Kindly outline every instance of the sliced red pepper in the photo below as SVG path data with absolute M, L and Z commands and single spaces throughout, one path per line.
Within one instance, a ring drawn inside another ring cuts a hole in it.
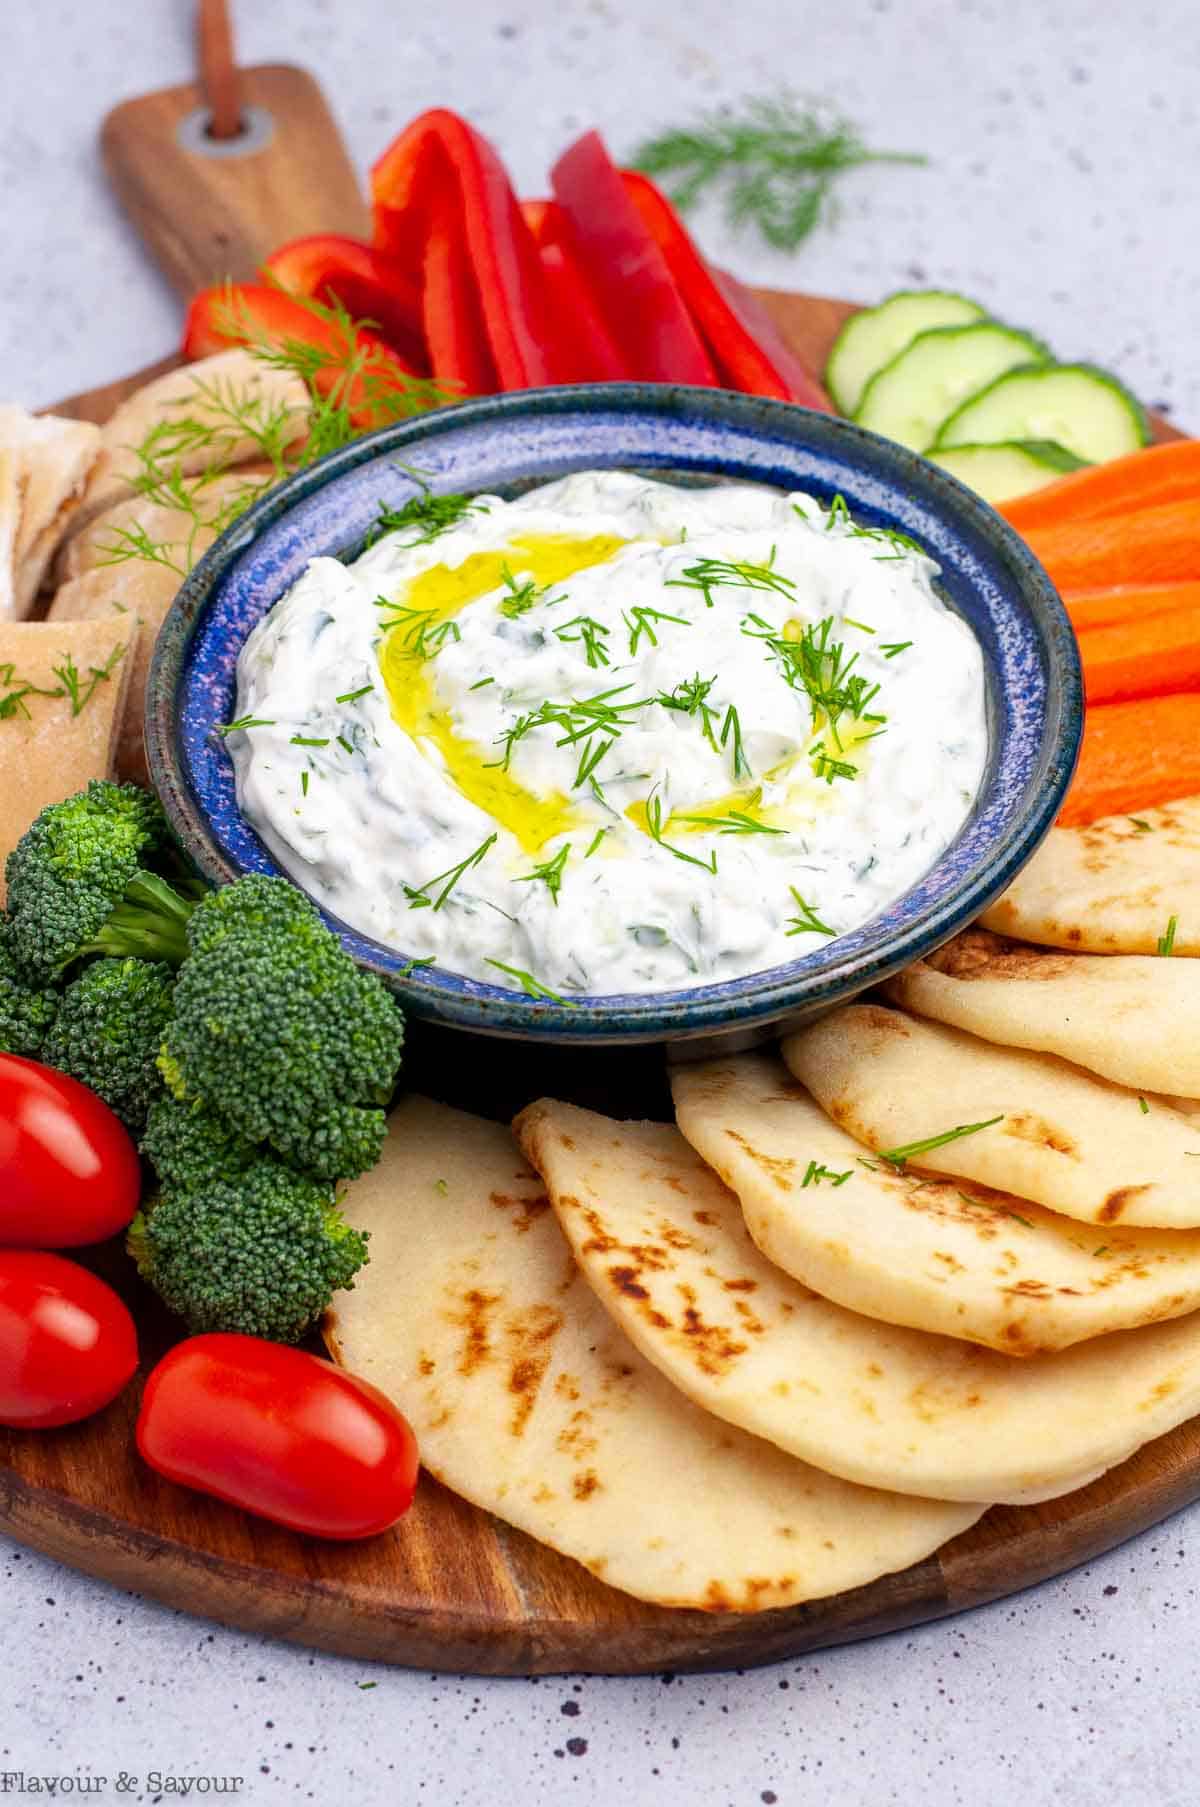
M 422 268 L 422 297 L 425 340 L 434 377 L 461 385 L 465 394 L 495 393 L 501 386 L 491 357 L 478 292 L 452 197 L 451 204 L 439 208 L 426 236 Z
M 645 380 L 717 385 L 717 373 L 660 247 L 642 218 L 597 132 L 589 132 L 567 149 L 552 170 L 553 191 L 570 224 L 581 267 L 633 375 Z
M 523 201 L 521 207 L 539 250 L 563 354 L 560 382 L 624 380 L 634 375 L 600 310 L 571 240 L 569 225 L 560 206 L 551 200 Z
M 377 249 L 410 265 L 425 261 L 425 249 L 432 230 L 449 231 L 444 212 L 448 197 L 456 198 L 467 267 L 473 272 L 487 343 L 499 386 L 507 390 L 549 384 L 558 380 L 557 336 L 540 257 L 500 159 L 485 139 L 453 112 L 437 108 L 420 116 L 396 138 L 370 172 Z M 437 253 L 434 266 L 444 266 L 446 252 Z
M 287 292 L 327 302 L 338 301 L 355 320 L 375 322 L 384 338 L 416 369 L 425 363 L 420 285 L 407 265 L 356 239 L 330 234 L 323 234 L 297 239 L 275 250 L 263 266 Z
M 273 287 L 251 284 L 229 284 L 200 291 L 190 302 L 181 349 L 185 359 L 197 359 L 230 349 L 231 345 L 260 343 L 279 349 L 291 344 L 311 347 L 324 355 L 326 361 L 314 368 L 313 383 L 322 395 L 345 394 L 353 423 L 365 431 L 384 424 L 406 410 L 389 406 L 389 397 L 402 398 L 411 392 L 413 374 L 376 333 L 356 326 L 350 339 L 338 321 L 325 318 L 303 302 Z
M 736 280 L 710 268 L 699 251 L 671 202 L 643 173 L 626 170 L 622 174 L 626 192 L 659 247 L 677 287 L 714 360 L 720 380 L 725 386 L 749 393 L 793 401 L 826 412 L 833 412 L 828 397 L 783 341 L 761 305 Z

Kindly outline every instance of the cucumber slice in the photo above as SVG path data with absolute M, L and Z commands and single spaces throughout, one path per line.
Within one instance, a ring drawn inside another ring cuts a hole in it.
M 976 302 L 950 291 L 898 291 L 875 307 L 856 313 L 844 324 L 833 345 L 824 371 L 824 384 L 835 406 L 845 415 L 854 414 L 869 379 L 922 332 L 939 327 L 971 323 L 986 318 L 986 310 Z
M 994 445 L 972 444 L 928 453 L 930 461 L 959 479 L 994 506 L 1042 487 L 1068 472 L 1083 468 L 1086 462 L 1052 441 L 1013 441 Z
M 1138 449 L 1149 441 L 1149 429 L 1144 410 L 1126 388 L 1108 373 L 1086 364 L 1051 364 L 1042 368 L 1012 371 L 967 400 L 941 426 L 934 450 L 966 444 L 994 444 L 1019 439 L 1052 440 L 1087 462 L 1101 463 Z
M 994 322 L 986 321 L 963 326 L 938 328 L 921 334 L 870 379 L 854 418 L 858 423 L 915 450 L 923 451 L 932 445 L 943 423 L 967 400 L 1016 367 L 1050 361 L 1048 349 L 1029 333 Z M 1010 432 L 995 438 L 1056 437 L 1052 434 Z M 992 437 L 973 433 L 972 441 Z

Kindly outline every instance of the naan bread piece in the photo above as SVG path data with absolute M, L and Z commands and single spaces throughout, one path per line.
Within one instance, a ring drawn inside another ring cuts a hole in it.
M 20 619 L 30 614 L 47 567 L 77 508 L 100 450 L 100 430 L 91 423 L 52 416 L 32 416 L 14 403 L 0 405 L 0 449 L 7 449 L 17 458 L 20 487 L 20 508 L 14 551 L 14 588 L 12 613 Z
M 1034 943 L 1100 954 L 1122 953 L 1154 956 L 1173 916 L 1176 920 L 1173 954 L 1200 957 L 1200 797 L 1192 797 L 1133 815 L 1107 817 L 1084 827 L 1054 828 L 1010 887 L 980 918 L 983 928 Z
M 166 437 L 159 446 L 165 465 L 188 475 L 218 466 L 223 469 L 254 461 L 262 455 L 257 441 L 233 423 L 226 404 L 257 410 L 259 420 L 281 410 L 291 423 L 293 442 L 303 438 L 307 429 L 308 397 L 304 384 L 293 373 L 272 369 L 241 348 L 234 348 L 164 374 L 140 390 L 119 407 L 102 429 L 101 453 L 72 528 L 78 532 L 99 514 L 130 495 L 143 467 L 136 453 L 154 428 L 166 429 L 189 420 L 211 431 L 181 440 L 176 446 Z
M 8 676 L 0 691 L 0 856 L 0 906 L 6 896 L 2 869 L 9 853 L 43 807 L 72 795 L 94 778 L 112 777 L 117 736 L 127 687 L 136 653 L 137 625 L 130 620 L 117 621 L 0 623 L 0 673 Z M 116 656 L 110 677 L 98 681 L 90 697 L 74 716 L 69 696 L 18 695 L 26 684 L 51 692 L 63 688 L 54 668 L 70 656 L 86 690 L 93 671 L 105 670 Z
M 896 1172 L 881 1163 L 864 1164 L 861 1149 L 772 1058 L 745 1056 L 724 1063 L 679 1067 L 671 1074 L 679 1127 L 693 1147 L 738 1196 L 749 1232 L 767 1259 L 825 1297 L 865 1316 L 962 1339 L 1026 1358 L 1067 1347 L 1088 1338 L 1200 1310 L 1200 1233 L 1086 1227 L 1007 1193 Z
M 224 519 L 235 504 L 249 505 L 270 483 L 270 468 L 259 465 L 240 465 L 235 471 L 194 480 L 195 512 L 151 499 L 145 494 L 131 495 L 96 517 L 63 545 L 55 573 L 60 585 L 96 569 L 113 568 L 113 553 L 132 549 L 133 537 L 144 535 L 176 569 L 177 583 L 211 546 Z M 135 555 L 119 562 L 132 564 L 148 562 Z
M 839 1482 L 698 1410 L 645 1362 L 603 1310 L 574 1265 L 539 1181 L 517 1154 L 506 1128 L 412 1097 L 393 1114 L 380 1166 L 349 1186 L 345 1208 L 350 1221 L 371 1232 L 371 1263 L 325 1322 L 325 1335 L 336 1358 L 393 1397 L 414 1426 L 425 1467 L 457 1493 L 580 1562 L 607 1583 L 657 1604 L 725 1611 L 757 1611 L 822 1597 L 907 1566 L 974 1522 L 981 1508 L 908 1499 Z
M 1107 1228 L 1115 1224 L 1185 1230 L 1200 1227 L 1200 1131 L 1182 1115 L 1051 1055 L 1010 1048 L 882 1006 L 856 1004 L 835 1011 L 782 1042 L 786 1065 L 833 1121 L 871 1152 L 904 1148 L 965 1124 L 990 1123 L 988 1127 L 913 1155 L 911 1164 L 930 1173 L 959 1176 L 1040 1203 L 1050 1211 Z
M 972 928 L 884 984 L 883 990 L 891 1000 L 916 1014 L 941 1021 L 1002 1045 L 1052 1053 L 1136 1091 L 1200 1097 L 1200 962 L 1134 955 L 1113 957 L 1042 950 Z
M 522 1148 L 540 1171 L 579 1264 L 607 1308 L 637 1346 L 692 1402 L 815 1465 L 859 1483 L 944 1499 L 1034 1501 L 1071 1491 L 1200 1410 L 1200 1314 L 1084 1342 L 1065 1351 L 1021 1361 L 966 1342 L 878 1322 L 822 1298 L 769 1262 L 750 1239 L 737 1199 L 671 1125 L 617 1122 L 561 1103 L 542 1101 L 522 1112 L 515 1126 Z

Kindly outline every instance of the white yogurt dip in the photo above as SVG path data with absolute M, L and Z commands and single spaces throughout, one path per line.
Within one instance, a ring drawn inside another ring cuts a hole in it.
M 228 732 L 241 809 L 288 875 L 342 921 L 417 960 L 536 995 L 646 993 L 726 980 L 788 961 L 864 923 L 919 880 L 963 825 L 982 781 L 987 754 L 983 657 L 973 634 L 934 591 L 935 564 L 906 541 L 857 526 L 841 506 L 745 485 L 687 489 L 612 471 L 574 474 L 509 502 L 484 496 L 390 530 L 351 565 L 319 557 L 251 634 L 239 660 L 238 727 Z

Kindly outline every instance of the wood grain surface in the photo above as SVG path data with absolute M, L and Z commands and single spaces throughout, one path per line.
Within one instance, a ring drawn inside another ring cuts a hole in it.
M 920 1565 L 832 1599 L 755 1616 L 650 1608 L 603 1585 L 582 1569 L 422 1477 L 413 1510 L 395 1531 L 360 1545 L 326 1544 L 294 1535 L 164 1481 L 139 1462 L 132 1437 L 144 1375 L 179 1331 L 114 1243 L 88 1257 L 131 1303 L 143 1346 L 136 1382 L 107 1411 L 78 1426 L 36 1434 L 0 1430 L 0 1526 L 15 1538 L 75 1568 L 192 1613 L 333 1652 L 433 1669 L 488 1674 L 629 1673 L 753 1665 L 927 1621 L 1010 1593 L 1080 1564 L 1200 1497 L 1200 1419 L 1158 1440 L 1081 1492 L 1035 1506 L 992 1508 L 978 1524 Z M 299 70 L 247 71 L 249 98 L 276 116 L 278 160 L 217 160 L 178 151 L 177 120 L 200 100 L 192 87 L 127 103 L 110 117 L 102 140 L 110 175 L 140 230 L 182 294 L 229 273 L 246 277 L 278 242 L 313 230 L 365 231 L 364 204 L 319 92 Z M 504 1050 L 419 1023 L 410 1036 L 407 1067 L 434 1097 L 502 1119 L 546 1091 L 618 1115 L 670 1115 L 662 1058 L 651 1051 Z M 808 367 L 818 372 L 852 303 L 760 290 L 761 298 Z M 57 411 L 102 420 L 143 381 L 176 361 L 168 357 L 149 369 L 60 404 Z

